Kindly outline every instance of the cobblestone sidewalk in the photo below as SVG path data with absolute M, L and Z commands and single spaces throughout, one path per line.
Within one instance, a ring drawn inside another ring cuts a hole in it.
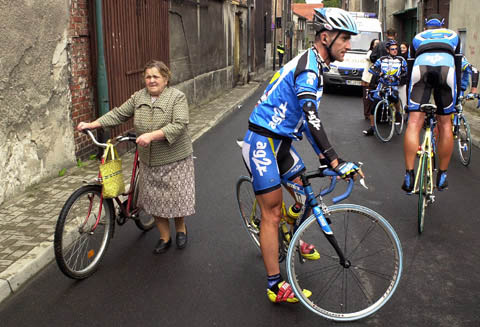
M 65 201 L 73 191 L 88 181 L 96 177 L 98 166 L 98 161 L 88 161 L 81 167 L 74 167 L 68 170 L 64 176 L 55 178 L 30 187 L 24 192 L 5 202 L 0 207 L 0 302 L 16 291 L 26 281 L 53 260 L 53 235 L 58 215 Z M 262 82 L 271 77 L 273 72 L 268 71 L 257 76 L 256 81 L 234 88 L 210 102 L 190 109 L 190 122 L 189 129 L 193 142 L 233 111 L 260 86 Z M 125 177 L 128 179 L 133 160 L 133 153 L 129 152 L 122 156 Z

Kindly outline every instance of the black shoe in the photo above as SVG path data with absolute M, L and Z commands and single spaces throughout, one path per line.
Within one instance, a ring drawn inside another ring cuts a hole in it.
M 375 128 L 371 127 L 367 130 L 364 130 L 363 133 L 365 136 L 373 136 L 374 134 L 374 129 Z
M 415 179 L 414 172 L 415 171 L 411 170 L 405 173 L 404 181 L 401 187 L 402 189 L 408 193 L 411 193 L 413 190 Z
M 153 251 L 154 254 L 161 254 L 166 252 L 171 245 L 172 242 L 170 237 L 169 242 L 166 242 L 162 239 L 159 240 Z
M 184 232 L 177 232 L 176 235 L 176 242 L 177 248 L 182 249 L 186 247 L 188 240 L 188 239 L 186 231 Z

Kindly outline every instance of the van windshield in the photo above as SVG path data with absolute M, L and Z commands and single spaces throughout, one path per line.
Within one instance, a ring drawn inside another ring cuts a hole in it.
M 380 33 L 378 32 L 373 32 L 359 31 L 361 32 L 357 35 L 353 35 L 351 39 L 351 50 L 354 51 L 363 51 L 367 52 L 369 50 L 370 44 L 373 39 L 380 39 Z

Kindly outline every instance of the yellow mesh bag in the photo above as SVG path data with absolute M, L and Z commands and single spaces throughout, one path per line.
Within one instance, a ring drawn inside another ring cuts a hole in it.
M 114 198 L 120 195 L 125 192 L 125 187 L 123 178 L 122 165 L 121 160 L 118 155 L 117 151 L 112 143 L 108 140 L 107 147 L 103 155 L 103 159 L 100 168 L 100 172 L 102 179 L 102 190 L 104 198 Z

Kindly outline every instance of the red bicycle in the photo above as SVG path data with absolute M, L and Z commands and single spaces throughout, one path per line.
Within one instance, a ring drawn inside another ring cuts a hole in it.
M 81 187 L 72 193 L 65 203 L 59 215 L 56 225 L 54 237 L 54 249 L 56 261 L 61 271 L 67 276 L 74 279 L 83 279 L 88 277 L 96 271 L 105 254 L 114 232 L 115 222 L 120 226 L 125 224 L 127 220 L 132 219 L 138 228 L 145 232 L 151 230 L 155 224 L 155 219 L 137 207 L 138 191 L 138 151 L 135 151 L 129 190 L 121 196 L 127 196 L 123 201 L 118 197 L 111 199 L 103 198 L 100 173 L 93 181 Z M 131 142 L 136 145 L 136 136 L 130 133 L 126 135 L 118 136 L 115 140 L 115 144 L 126 142 Z M 98 142 L 91 131 L 85 130 L 97 147 L 106 148 L 107 144 Z M 115 211 L 115 202 L 118 207 Z

